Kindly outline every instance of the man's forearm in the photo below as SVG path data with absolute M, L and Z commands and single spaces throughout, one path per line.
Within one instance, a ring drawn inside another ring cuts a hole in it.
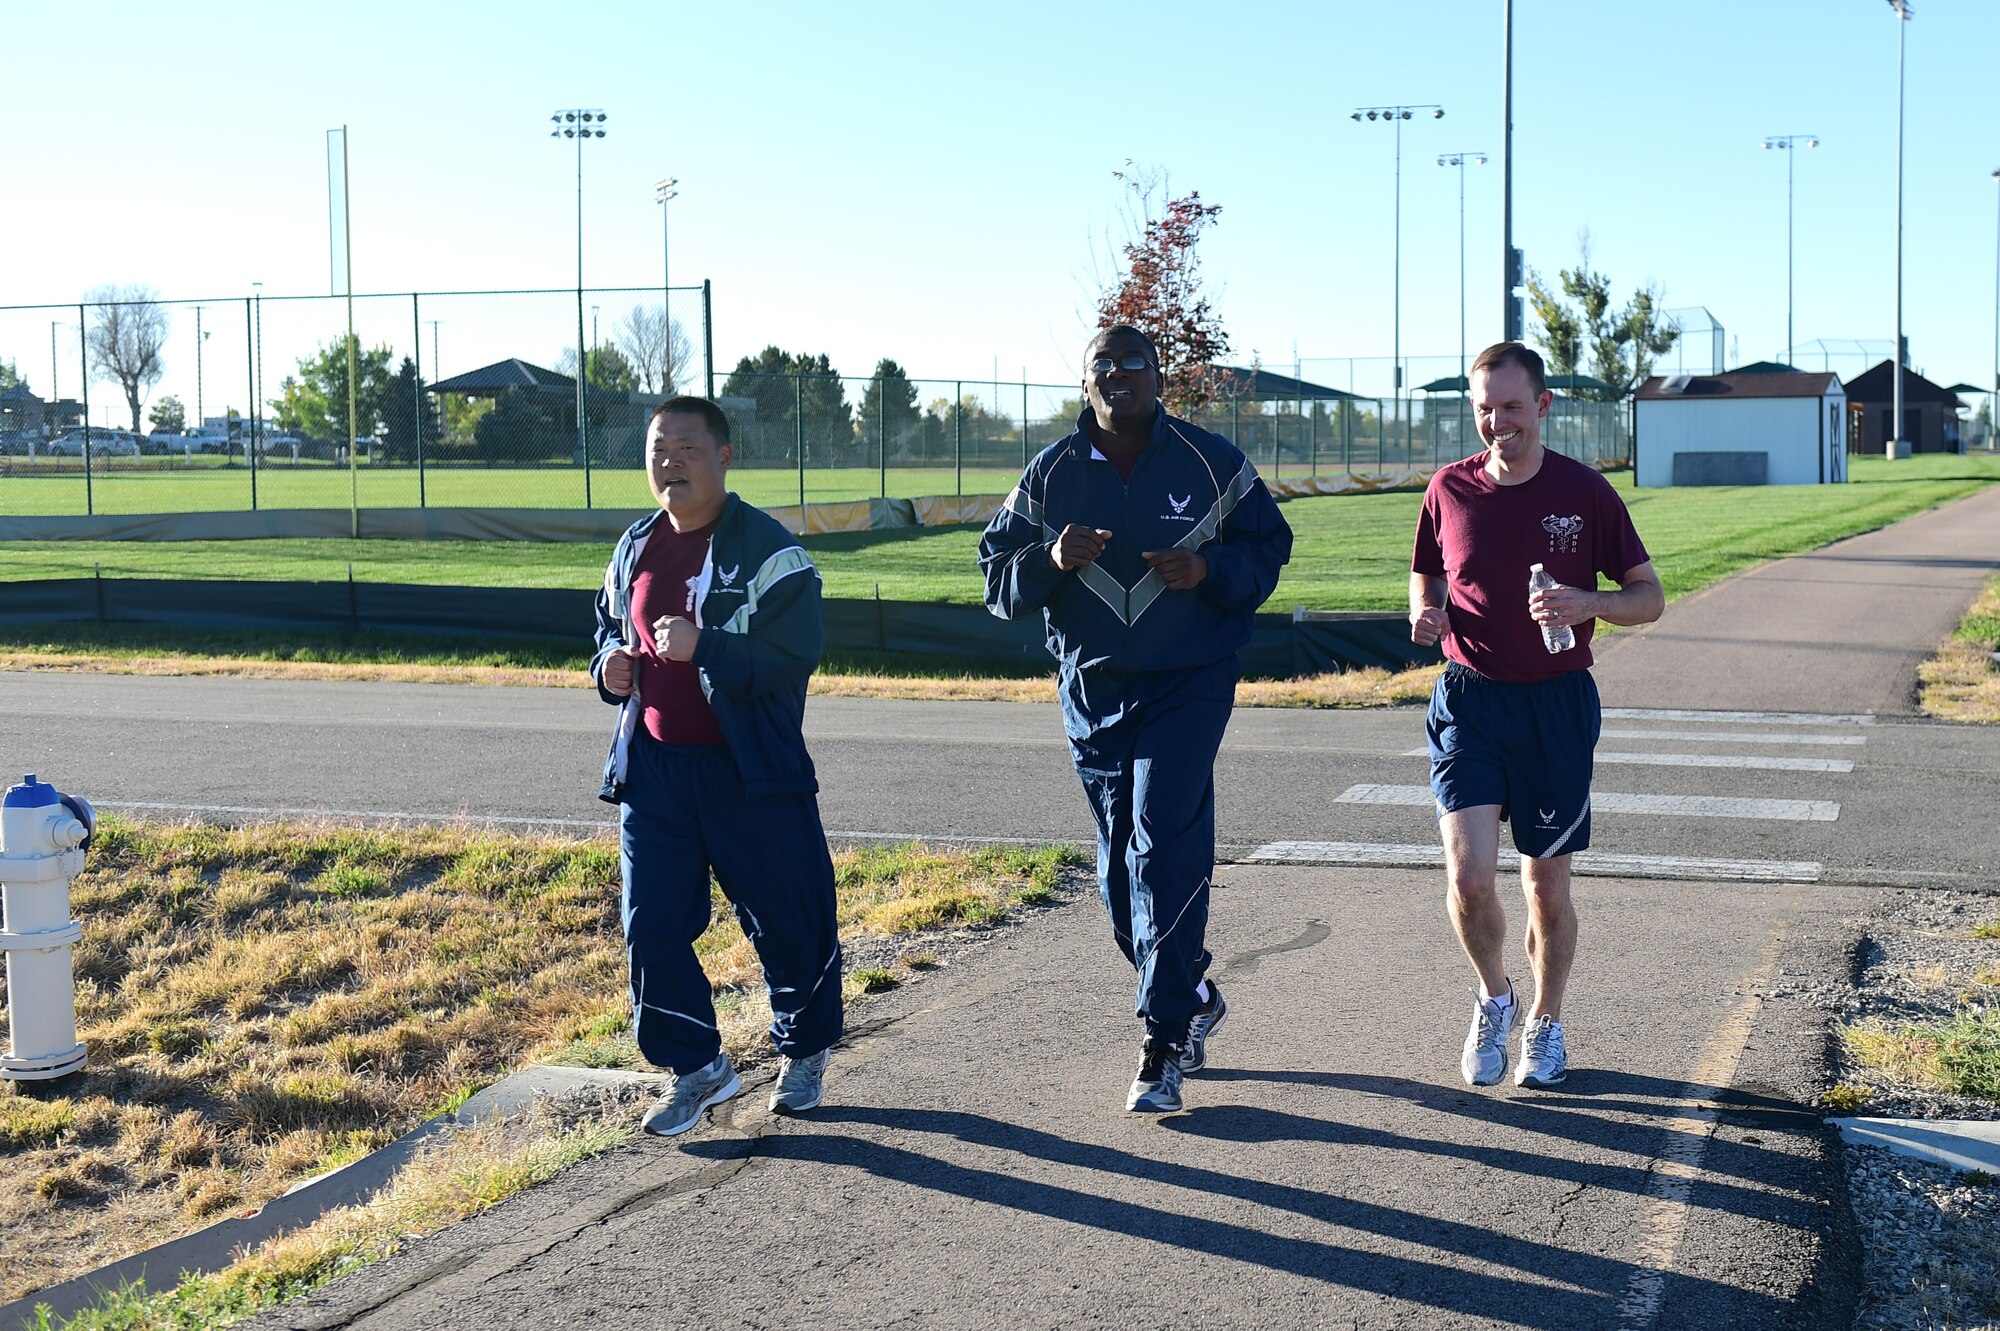
M 1596 618 L 1615 625 L 1631 626 L 1654 622 L 1664 611 L 1664 597 L 1662 587 L 1656 582 L 1642 580 L 1629 583 L 1615 591 L 1599 591 L 1595 593 L 1596 604 L 1592 612 Z
M 1410 611 L 1413 615 L 1427 608 L 1443 608 L 1447 602 L 1447 585 L 1444 577 L 1412 573 L 1409 585 L 1409 597 Z

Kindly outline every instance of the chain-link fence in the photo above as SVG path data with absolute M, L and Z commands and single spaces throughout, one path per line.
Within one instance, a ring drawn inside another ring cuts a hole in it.
M 707 285 L 694 288 L 476 292 L 357 296 L 353 303 L 355 428 L 348 430 L 348 314 L 344 298 L 300 297 L 0 308 L 0 358 L 25 382 L 0 392 L 0 516 L 121 515 L 304 509 L 645 509 L 653 504 L 641 466 L 645 423 L 669 376 L 680 391 L 715 394 L 731 420 L 735 460 L 732 486 L 760 506 L 1005 493 L 1033 453 L 1071 432 L 1081 407 L 1079 386 L 759 371 L 718 372 L 711 363 Z M 1316 397 L 1224 396 L 1196 415 L 1199 424 L 1233 439 L 1271 480 L 1436 467 L 1479 448 L 1463 393 L 1365 399 L 1322 388 Z M 1603 467 L 1630 457 L 1625 406 L 1559 398 L 1543 433 L 1550 446 Z M 586 391 L 578 395 L 577 346 L 589 347 Z

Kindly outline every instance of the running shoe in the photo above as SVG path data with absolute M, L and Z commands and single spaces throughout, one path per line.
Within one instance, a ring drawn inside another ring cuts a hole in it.
M 741 1084 L 737 1073 L 726 1054 L 720 1054 L 709 1065 L 690 1073 L 676 1076 L 672 1087 L 642 1118 L 642 1129 L 649 1134 L 666 1137 L 680 1134 L 695 1126 L 706 1109 L 727 1100 L 739 1092 Z
M 1520 1056 L 1516 1074 L 1517 1085 L 1535 1089 L 1549 1089 L 1561 1085 L 1566 1077 L 1567 1063 L 1564 1036 L 1560 1022 L 1547 1014 L 1534 1020 L 1522 1033 Z
M 1184 1073 L 1199 1072 L 1207 1066 L 1206 1045 L 1208 1040 L 1225 1019 L 1229 1008 L 1218 987 L 1211 979 L 1209 985 L 1210 999 L 1198 1008 L 1191 1020 L 1180 1063 Z
M 769 1101 L 769 1107 L 773 1112 L 793 1114 L 811 1110 L 821 1104 L 823 1076 L 828 1060 L 829 1050 L 823 1050 L 800 1058 L 782 1057 L 777 1082 Z
M 1145 1043 L 1140 1067 L 1129 1093 L 1127 1107 L 1129 1111 L 1145 1113 L 1166 1113 L 1179 1111 L 1182 1107 L 1180 1091 L 1183 1076 L 1180 1049 L 1167 1041 L 1149 1037 Z
M 1496 1000 L 1485 999 L 1475 990 L 1475 1009 L 1471 1026 L 1463 1048 L 1461 1069 L 1465 1082 L 1477 1086 L 1493 1085 L 1501 1081 L 1506 1071 L 1508 1038 L 1518 1014 L 1518 999 L 1502 1004 Z

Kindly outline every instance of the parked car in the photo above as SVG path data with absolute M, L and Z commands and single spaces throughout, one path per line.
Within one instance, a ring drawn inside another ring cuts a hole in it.
M 141 451 L 139 438 L 128 431 L 92 428 L 88 433 L 89 448 L 93 457 L 138 456 Z M 62 432 L 47 442 L 44 449 L 49 455 L 79 457 L 84 455 L 87 434 L 81 427 Z

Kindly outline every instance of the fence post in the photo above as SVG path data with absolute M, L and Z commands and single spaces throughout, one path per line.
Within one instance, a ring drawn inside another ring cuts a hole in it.
M 260 288 L 250 301 L 255 311 L 255 354 L 252 371 L 249 458 L 251 507 L 254 512 L 258 507 L 258 452 L 261 436 L 261 284 L 252 284 Z
M 799 504 L 801 509 L 800 521 L 803 527 L 805 520 L 806 489 L 803 420 L 803 375 L 794 375 L 795 389 L 795 451 L 797 467 Z
M 419 508 L 426 508 L 425 477 L 424 432 L 422 422 L 424 389 L 421 368 L 420 304 L 418 293 L 412 292 L 414 364 L 416 368 L 413 384 L 413 419 L 419 486 Z
M 963 468 L 963 436 L 964 412 L 962 381 L 955 381 L 954 407 L 955 413 L 954 445 L 955 459 L 955 494 L 959 496 L 963 494 L 962 474 Z
M 86 486 L 86 515 L 94 515 L 94 500 L 92 474 L 92 448 L 88 388 L 89 376 L 87 331 L 84 305 L 80 303 L 78 325 L 83 387 L 82 392 L 82 402 L 84 417 L 83 455 Z
M 704 352 L 706 395 L 711 401 L 715 395 L 712 324 L 712 296 L 711 281 L 705 278 L 702 285 Z M 669 339 L 671 335 L 671 325 L 666 329 Z
M 1029 388 L 1024 379 L 1022 386 L 1022 405 L 1021 428 L 1022 455 L 1021 462 L 1024 471 L 1029 461 Z
M 1309 452 L 1310 466 L 1309 475 L 1316 478 L 1317 474 L 1317 420 L 1320 413 L 1318 404 L 1316 401 L 1312 413 L 1309 419 Z
M 878 396 L 878 451 L 880 478 L 880 496 L 886 500 L 887 455 L 886 450 L 886 417 L 887 413 L 886 390 L 886 377 L 878 375 L 876 381 L 876 389 Z
M 251 401 L 254 407 L 255 395 L 255 346 L 253 332 L 252 299 L 245 297 L 246 341 L 246 382 Z M 255 478 L 254 470 L 251 474 L 251 508 L 254 512 L 256 506 Z M 225 457 L 230 456 L 229 451 L 236 441 L 227 439 L 227 426 L 225 417 Z M 238 431 L 240 438 L 248 422 L 239 422 Z

